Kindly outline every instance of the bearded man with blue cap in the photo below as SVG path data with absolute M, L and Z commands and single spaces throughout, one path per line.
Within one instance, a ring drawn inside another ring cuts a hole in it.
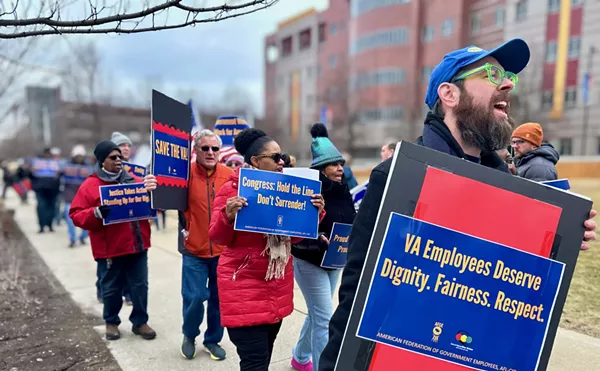
M 507 166 L 494 151 L 507 147 L 511 138 L 513 123 L 510 113 L 510 94 L 519 84 L 518 74 L 528 65 L 531 50 L 523 39 L 513 39 L 490 51 L 484 50 L 476 46 L 471 46 L 448 53 L 432 72 L 429 82 L 425 100 L 430 110 L 425 120 L 422 136 L 418 138 L 417 143 L 429 148 L 468 160 L 500 171 L 509 172 Z M 392 159 L 390 158 L 378 165 L 371 174 L 368 188 L 354 222 L 339 294 L 339 304 L 330 322 L 328 343 L 320 357 L 319 371 L 333 371 L 336 363 L 372 235 L 375 225 Z M 592 219 L 597 213 L 593 210 L 585 224 L 586 229 L 582 249 L 590 248 L 587 242 L 595 239 L 596 224 Z

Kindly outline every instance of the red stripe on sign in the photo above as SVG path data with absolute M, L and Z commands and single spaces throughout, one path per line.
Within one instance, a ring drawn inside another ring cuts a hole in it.
M 156 176 L 156 178 L 158 185 L 174 187 L 188 188 L 188 181 L 183 179 L 174 178 L 163 176 Z
M 152 129 L 156 131 L 160 132 L 186 140 L 190 140 L 192 137 L 190 134 L 184 131 L 177 129 L 178 128 L 168 126 L 161 123 L 158 123 L 154 121 L 152 121 Z

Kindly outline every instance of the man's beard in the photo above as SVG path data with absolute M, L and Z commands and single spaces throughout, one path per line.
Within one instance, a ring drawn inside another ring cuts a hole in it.
M 507 119 L 496 119 L 494 111 L 494 103 L 503 100 L 508 101 L 508 96 L 500 98 L 496 96 L 492 98 L 489 107 L 479 106 L 474 103 L 472 95 L 462 89 L 461 94 L 461 98 L 455 111 L 455 115 L 463 144 L 468 147 L 473 147 L 483 151 L 494 151 L 500 149 L 505 148 L 509 145 L 514 125 L 508 106 L 506 107 Z

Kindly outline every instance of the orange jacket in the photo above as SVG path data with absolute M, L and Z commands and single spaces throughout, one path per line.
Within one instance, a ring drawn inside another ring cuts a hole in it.
M 184 213 L 186 221 L 186 229 L 189 233 L 184 247 L 191 253 L 201 258 L 219 257 L 224 246 L 213 244 L 210 240 L 208 231 L 211 218 L 214 197 L 224 183 L 225 185 L 234 171 L 222 164 L 217 164 L 215 169 L 209 176 L 205 167 L 193 162 L 190 167 L 190 174 L 188 200 L 188 210 Z

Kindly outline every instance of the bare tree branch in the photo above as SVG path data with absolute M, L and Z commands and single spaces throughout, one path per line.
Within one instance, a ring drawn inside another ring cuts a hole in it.
M 146 1 L 140 10 L 127 12 L 129 2 L 119 2 L 110 6 L 104 5 L 100 7 L 91 0 L 88 0 L 89 5 L 88 15 L 82 19 L 70 20 L 62 20 L 61 11 L 64 5 L 57 1 L 46 10 L 42 1 L 40 15 L 33 18 L 19 17 L 19 1 L 11 11 L 0 14 L 0 27 L 13 31 L 0 34 L 0 39 L 14 39 L 35 36 L 63 34 L 99 34 L 108 33 L 127 34 L 181 28 L 201 23 L 212 23 L 253 13 L 268 8 L 280 0 L 258 0 L 246 1 L 236 5 L 223 4 L 218 6 L 206 7 L 200 7 L 185 5 L 182 0 L 168 0 L 158 5 L 152 6 Z M 178 13 L 184 21 L 169 23 L 170 10 Z M 166 22 L 162 25 L 158 25 L 155 17 L 164 13 L 166 14 Z M 152 17 L 151 25 L 146 27 L 138 27 L 148 16 Z M 103 16 L 107 11 L 115 11 L 115 13 Z

